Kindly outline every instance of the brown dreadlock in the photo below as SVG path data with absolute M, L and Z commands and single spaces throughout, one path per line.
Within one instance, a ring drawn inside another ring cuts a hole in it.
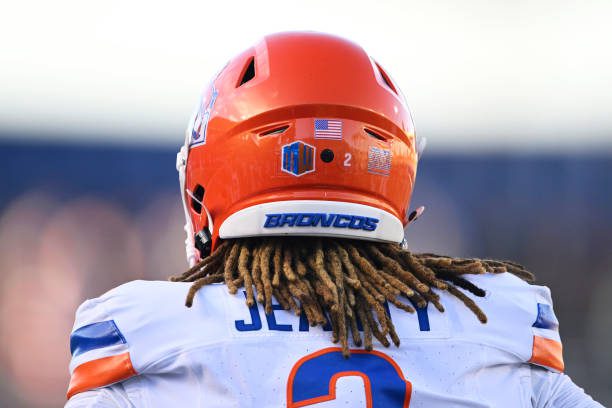
M 272 312 L 273 296 L 285 310 L 293 310 L 296 315 L 305 314 L 311 326 L 326 324 L 328 314 L 332 329 L 332 340 L 341 344 L 345 357 L 349 355 L 348 337 L 350 332 L 354 344 L 372 350 L 372 336 L 387 348 L 390 344 L 389 338 L 398 347 L 400 341 L 393 324 L 384 307 L 386 301 L 407 312 L 414 313 L 413 304 L 422 309 L 430 301 L 440 312 L 444 311 L 439 295 L 431 289 L 446 291 L 461 300 L 476 316 L 480 322 L 486 323 L 487 316 L 460 288 L 482 298 L 486 293 L 462 276 L 468 274 L 476 274 L 509 272 L 532 284 L 535 277 L 521 265 L 507 261 L 455 258 L 433 254 L 414 254 L 395 244 L 325 238 L 270 237 L 266 238 L 244 238 L 225 241 L 209 256 L 180 276 L 170 277 L 173 282 L 194 282 L 187 295 L 186 306 L 191 307 L 197 290 L 208 284 L 224 282 L 232 295 L 241 287 L 245 288 L 247 306 L 253 306 L 257 302 L 263 304 L 267 314 Z M 364 333 L 363 344 L 358 327 L 358 319 L 362 325 Z M 410 304 L 403 302 L 400 297 L 410 300 Z

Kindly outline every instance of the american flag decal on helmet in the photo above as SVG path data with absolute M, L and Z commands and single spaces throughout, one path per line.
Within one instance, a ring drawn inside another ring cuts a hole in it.
M 391 173 L 391 160 L 392 158 L 391 151 L 389 150 L 371 146 L 368 152 L 368 172 L 375 174 L 387 176 Z
M 314 119 L 314 135 L 315 139 L 342 140 L 342 120 L 326 119 Z
M 283 146 L 282 151 L 282 170 L 295 176 L 300 176 L 315 171 L 314 158 L 316 148 L 300 141 L 296 141 L 296 142 Z

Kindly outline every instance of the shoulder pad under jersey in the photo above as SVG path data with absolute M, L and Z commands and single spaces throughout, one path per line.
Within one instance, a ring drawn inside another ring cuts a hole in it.
M 475 284 L 485 290 L 486 294 L 485 298 L 473 298 L 488 317 L 487 323 L 483 325 L 470 323 L 472 334 L 466 329 L 464 335 L 473 337 L 483 342 L 513 354 L 523 362 L 539 365 L 556 372 L 563 372 L 564 368 L 562 353 L 562 345 L 559 333 L 559 324 L 553 310 L 553 305 L 550 291 L 548 287 L 530 284 L 509 273 L 501 274 L 467 275 L 465 277 Z
M 85 301 L 77 310 L 75 322 L 70 338 L 71 357 L 70 368 L 71 377 L 68 393 L 68 398 L 78 393 L 124 381 L 136 375 L 147 372 L 159 360 L 185 347 L 188 342 L 207 341 L 206 333 L 218 333 L 218 329 L 214 326 L 215 310 L 204 313 L 200 310 L 203 302 L 196 302 L 191 309 L 184 307 L 185 300 L 190 284 L 184 283 L 157 281 L 133 281 L 120 286 L 95 299 Z M 213 296 L 219 295 L 226 288 L 217 286 L 207 291 Z M 209 325 L 210 330 L 196 330 L 203 325 Z M 214 305 L 221 302 L 209 302 Z M 217 306 L 206 306 L 212 308 Z

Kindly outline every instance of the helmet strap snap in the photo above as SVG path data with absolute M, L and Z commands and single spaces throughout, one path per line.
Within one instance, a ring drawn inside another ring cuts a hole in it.
M 422 215 L 425 210 L 425 206 L 421 206 L 411 212 L 408 216 L 408 222 L 409 224 L 415 221 Z
M 200 253 L 200 258 L 205 258 L 211 254 L 212 242 L 212 237 L 209 229 L 205 227 L 200 231 L 194 235 L 195 247 Z

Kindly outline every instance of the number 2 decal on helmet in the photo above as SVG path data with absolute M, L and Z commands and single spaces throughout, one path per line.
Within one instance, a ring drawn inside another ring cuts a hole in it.
M 377 351 L 351 350 L 351 357 L 347 359 L 343 357 L 341 348 L 333 347 L 317 351 L 300 359 L 292 368 L 287 385 L 287 408 L 295 408 L 304 407 L 336 399 L 336 383 L 340 377 L 358 376 L 363 379 L 367 408 L 409 408 L 412 388 L 411 383 L 405 379 L 400 367 L 388 355 Z

